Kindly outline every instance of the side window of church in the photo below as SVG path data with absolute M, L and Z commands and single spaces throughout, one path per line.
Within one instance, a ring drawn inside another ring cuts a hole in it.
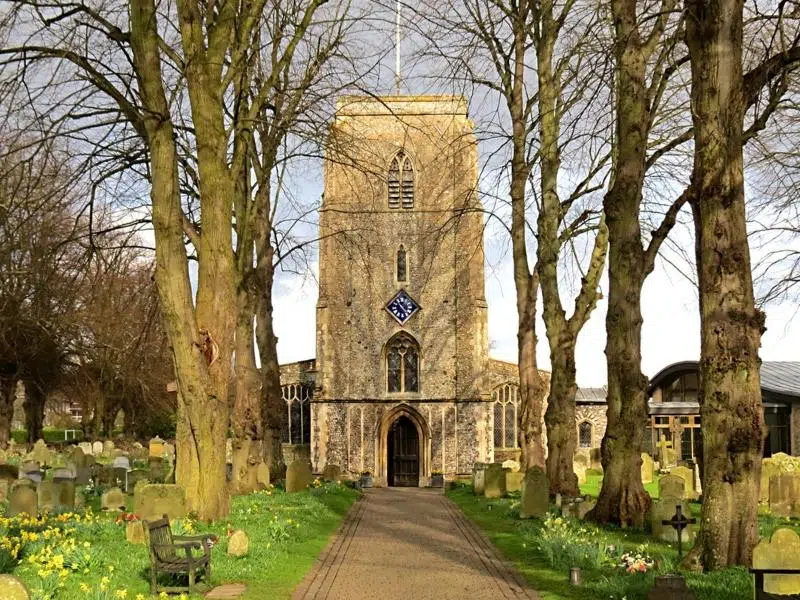
M 295 383 L 282 386 L 282 397 L 287 406 L 288 417 L 286 421 L 286 427 L 283 432 L 282 438 L 284 443 L 299 444 L 309 444 L 311 424 L 310 401 L 313 393 L 310 386 Z
M 579 447 L 584 448 L 592 448 L 592 425 L 589 421 L 585 421 L 580 423 L 579 428 Z
M 514 448 L 518 447 L 517 429 L 518 385 L 511 383 L 500 386 L 493 391 L 493 414 L 494 418 L 493 439 L 495 448 Z
M 388 203 L 390 209 L 409 209 L 413 208 L 414 202 L 414 173 L 410 158 L 401 150 L 394 158 L 390 164 L 388 176 Z
M 398 282 L 407 282 L 407 255 L 406 251 L 402 245 L 401 245 L 397 252 L 396 265 L 396 276 Z
M 419 352 L 417 343 L 411 336 L 405 333 L 399 333 L 387 344 L 386 357 L 387 379 L 387 389 L 388 393 L 419 392 Z

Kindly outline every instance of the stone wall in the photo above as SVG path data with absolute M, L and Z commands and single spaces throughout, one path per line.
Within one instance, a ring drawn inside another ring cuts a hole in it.
M 800 456 L 800 404 L 796 403 L 792 403 L 791 407 L 790 424 L 790 435 L 791 433 L 790 446 L 791 454 L 795 456 Z
M 587 421 L 592 424 L 592 439 L 591 448 L 599 448 L 607 426 L 607 406 L 604 404 L 590 404 L 580 405 L 576 405 L 576 431 L 577 433 L 580 423 Z M 582 450 L 589 451 L 586 448 L 582 449 L 578 446 L 578 450 Z M 578 442 L 580 441 L 578 436 Z

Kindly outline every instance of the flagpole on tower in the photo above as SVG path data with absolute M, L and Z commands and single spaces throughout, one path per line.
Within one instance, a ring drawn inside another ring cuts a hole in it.
M 397 0 L 396 7 L 396 82 L 397 94 L 400 95 L 401 79 L 400 52 L 400 39 L 401 17 L 401 0 Z

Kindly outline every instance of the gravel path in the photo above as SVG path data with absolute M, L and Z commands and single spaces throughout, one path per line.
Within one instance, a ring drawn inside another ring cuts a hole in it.
M 461 600 L 538 599 L 536 592 L 529 588 L 519 573 L 507 563 L 481 532 L 467 519 L 456 505 L 437 490 L 410 488 L 377 488 L 369 490 L 351 509 L 338 532 L 293 596 L 293 600 L 352 600 L 369 599 L 392 600 Z

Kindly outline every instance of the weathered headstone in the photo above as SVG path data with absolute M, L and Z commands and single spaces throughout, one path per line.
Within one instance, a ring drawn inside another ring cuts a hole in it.
M 589 455 L 590 469 L 602 471 L 603 470 L 602 463 L 602 457 L 601 448 L 590 448 Z
M 691 515 L 690 508 L 688 502 L 684 499 L 672 497 L 668 497 L 652 501 L 650 512 L 650 520 L 651 530 L 653 537 L 661 541 L 674 542 L 678 542 L 678 532 L 670 525 L 663 524 L 663 521 L 672 519 L 676 512 L 676 508 L 679 504 L 684 515 Z M 693 539 L 694 533 L 690 523 L 682 532 L 682 542 L 685 544 Z
M 473 492 L 476 495 L 483 495 L 484 491 L 485 472 L 486 464 L 477 462 L 473 466 L 472 474 Z
M 43 439 L 38 439 L 34 445 L 30 458 L 41 466 L 50 465 L 52 460 L 52 454 Z
M 37 462 L 30 461 L 23 464 L 20 470 L 20 478 L 25 478 L 39 484 L 44 478 L 44 472 L 40 470 Z
M 150 456 L 148 461 L 149 475 L 149 479 L 154 482 L 163 483 L 169 470 L 169 464 L 163 458 Z
M 641 472 L 642 483 L 645 484 L 653 482 L 654 470 L 654 462 L 651 456 L 646 453 L 642 453 L 641 456 L 642 459 Z
M 500 498 L 506 495 L 506 472 L 503 468 L 501 463 L 492 463 L 487 465 L 484 474 L 484 496 L 487 498 Z
M 650 600 L 695 600 L 696 596 L 687 586 L 685 580 L 681 575 L 670 574 L 656 577 L 654 587 L 649 593 L 647 599 Z
M 71 510 L 75 508 L 76 497 L 75 482 L 65 480 L 57 483 L 57 506 L 58 510 Z
M 138 544 L 145 544 L 145 536 L 144 527 L 142 521 L 132 521 L 127 523 L 126 524 L 126 539 L 129 543 Z
M 545 471 L 538 467 L 532 467 L 526 471 L 522 486 L 522 492 L 520 504 L 520 518 L 524 519 L 534 517 L 540 517 L 546 514 L 549 507 L 549 484 Z
M 686 481 L 681 477 L 670 473 L 659 478 L 658 482 L 659 498 L 663 500 L 669 499 L 672 500 L 683 500 L 686 496 Z
M 755 548 L 753 552 L 753 568 L 760 569 L 800 569 L 800 537 L 795 531 L 785 528 L 780 528 L 775 531 L 769 539 L 762 539 Z M 800 575 L 764 575 L 764 591 L 771 594 L 787 596 L 800 593 Z
M 157 520 L 166 514 L 171 521 L 186 516 L 186 497 L 185 490 L 178 485 L 158 484 L 145 484 L 141 483 L 135 487 L 134 498 L 134 512 L 144 520 Z
M 93 447 L 91 443 L 89 442 L 82 442 L 77 445 L 81 449 L 85 456 L 88 455 L 92 455 L 93 453 Z
M 514 492 L 521 491 L 522 482 L 523 480 L 524 474 L 520 472 L 511 471 L 503 469 L 505 470 L 505 476 L 506 480 L 505 484 L 506 488 L 506 492 Z
M 247 555 L 249 550 L 249 538 L 243 530 L 236 530 L 231 535 L 228 542 L 227 555 L 235 557 L 242 557 Z
M 152 458 L 163 458 L 164 452 L 164 441 L 160 437 L 156 436 L 156 437 L 151 439 L 149 443 L 149 456 Z
M 26 485 L 15 485 L 10 492 L 9 503 L 7 510 L 7 516 L 13 516 L 24 513 L 30 516 L 36 516 L 38 513 L 38 506 L 37 493 L 34 487 Z
M 296 460 L 291 463 L 287 469 L 286 478 L 286 492 L 298 492 L 307 489 L 314 479 L 309 465 L 304 461 L 300 460 Z
M 0 600 L 30 600 L 31 596 L 23 582 L 15 576 L 7 574 L 0 574 Z
M 102 452 L 105 454 L 110 454 L 114 451 L 116 447 L 113 441 L 111 440 L 107 440 L 103 442 L 102 448 Z
M 336 482 L 341 481 L 342 478 L 341 469 L 338 465 L 332 464 L 327 464 L 324 469 L 322 475 L 323 479 L 327 481 Z
M 57 503 L 57 484 L 50 481 L 41 482 L 37 487 L 37 492 L 38 506 L 41 511 L 52 512 L 56 509 Z
M 71 450 L 68 456 L 68 461 L 72 463 L 76 467 L 86 467 L 87 465 L 85 452 L 78 446 L 74 446 Z
M 769 504 L 770 510 L 775 516 L 790 517 L 796 517 L 800 516 L 800 473 L 783 473 L 772 476 L 769 483 Z
M 675 476 L 682 478 L 684 481 L 685 498 L 692 499 L 696 499 L 697 495 L 695 489 L 695 475 L 693 469 L 683 466 L 679 466 L 671 469 L 669 474 Z
M 125 493 L 118 487 L 112 487 L 104 493 L 101 498 L 101 509 L 107 511 L 121 511 L 125 510 L 127 503 L 127 499 Z
M 76 468 L 73 466 L 62 468 L 52 470 L 52 478 L 54 482 L 69 481 L 74 483 L 77 477 Z
M 520 472 L 520 462 L 510 459 L 503 462 L 502 465 L 504 469 L 508 469 L 512 472 Z
M 762 460 L 761 477 L 759 502 L 766 503 L 769 501 L 769 484 L 771 477 L 781 473 L 781 465 L 773 458 L 764 458 Z
M 142 469 L 135 469 L 127 472 L 126 487 L 126 492 L 133 493 L 136 486 L 140 481 L 144 481 L 148 480 L 149 472 Z
M 113 459 L 112 465 L 113 467 L 127 470 L 131 469 L 130 459 L 125 455 L 121 455 Z
M 103 442 L 99 441 L 95 441 L 92 445 L 92 451 L 93 455 L 98 456 L 102 454 L 103 452 Z

